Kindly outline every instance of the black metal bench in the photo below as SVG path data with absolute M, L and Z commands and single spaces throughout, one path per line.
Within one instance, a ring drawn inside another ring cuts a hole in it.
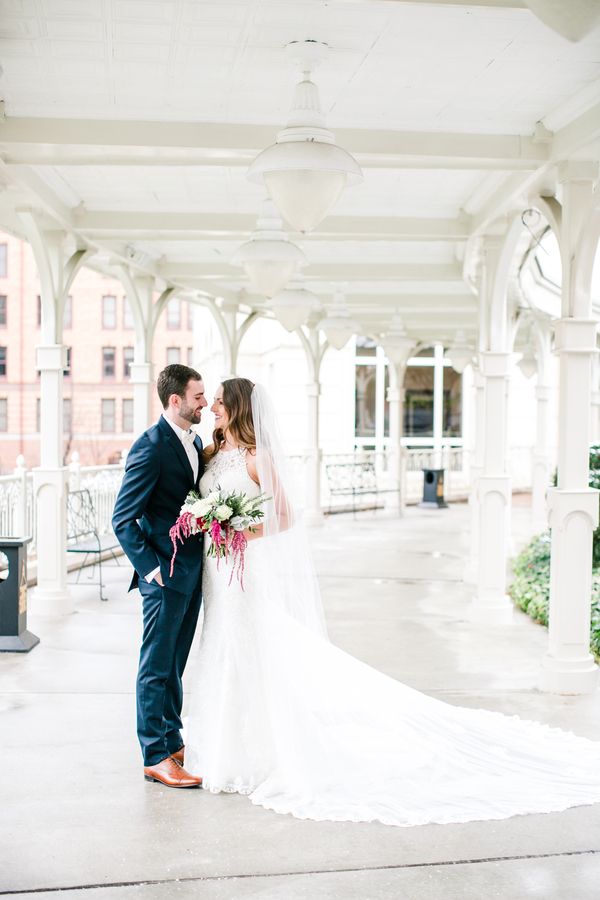
M 100 600 L 107 601 L 103 591 L 102 570 L 102 557 L 109 553 L 119 566 L 120 562 L 115 550 L 121 550 L 120 545 L 113 533 L 99 534 L 95 510 L 91 494 L 88 488 L 69 492 L 67 500 L 67 553 L 80 554 L 84 555 L 83 561 L 79 567 L 76 582 L 78 584 L 82 569 L 86 566 L 89 556 L 95 557 L 91 577 L 93 577 L 97 560 L 99 571 L 99 581 L 94 583 L 99 584 Z

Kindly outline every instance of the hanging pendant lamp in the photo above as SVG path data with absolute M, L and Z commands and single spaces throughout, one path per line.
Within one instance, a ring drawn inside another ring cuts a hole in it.
M 243 267 L 254 291 L 266 297 L 270 298 L 283 289 L 296 270 L 307 262 L 305 255 L 298 245 L 289 240 L 287 233 L 283 231 L 283 223 L 272 201 L 267 198 L 263 203 L 260 215 L 257 220 L 256 229 L 251 238 L 237 249 L 232 257 L 232 262 Z
M 384 350 L 389 362 L 396 366 L 401 367 L 405 365 L 412 352 L 415 345 L 414 339 L 409 337 L 406 332 L 402 318 L 398 311 L 392 317 L 389 329 L 380 336 L 380 343 Z
M 270 304 L 276 317 L 287 331 L 291 332 L 295 331 L 307 322 L 311 315 L 321 307 L 320 301 L 316 294 L 306 288 L 300 280 L 297 279 L 285 289 L 275 295 Z
M 303 79 L 296 86 L 292 110 L 286 126 L 277 136 L 276 143 L 259 154 L 250 166 L 246 176 L 252 181 L 264 183 L 270 196 L 284 219 L 295 231 L 308 232 L 316 228 L 334 206 L 346 185 L 360 182 L 363 177 L 359 165 L 349 153 L 336 145 L 333 133 L 328 130 L 320 106 L 317 86 L 310 78 L 311 73 L 327 52 L 327 45 L 316 41 L 304 41 L 288 44 L 286 49 L 303 72 Z
M 474 355 L 473 348 L 467 343 L 465 335 L 462 330 L 457 330 L 453 343 L 445 352 L 445 358 L 449 360 L 452 367 L 458 374 L 462 374 L 469 363 L 471 363 Z
M 357 322 L 351 318 L 348 309 L 345 304 L 344 295 L 339 291 L 334 294 L 334 301 L 327 316 L 319 322 L 319 327 L 324 333 L 330 345 L 336 350 L 340 350 L 347 344 L 351 337 L 359 332 L 359 326 Z

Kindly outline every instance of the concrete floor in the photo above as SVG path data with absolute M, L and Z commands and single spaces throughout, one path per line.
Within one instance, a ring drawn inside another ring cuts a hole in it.
M 140 626 L 139 594 L 125 594 L 129 569 L 107 568 L 109 603 L 100 604 L 95 586 L 73 587 L 78 612 L 62 620 L 30 614 L 30 627 L 42 641 L 29 655 L 0 654 L 0 896 L 21 897 L 59 893 L 62 899 L 140 900 L 260 898 L 264 900 L 382 900 L 454 900 L 542 898 L 546 900 L 596 900 L 600 895 L 600 805 L 494 822 L 401 828 L 380 825 L 301 821 L 254 807 L 244 797 L 167 789 L 143 781 L 134 725 L 134 683 Z M 469 624 L 466 615 L 471 591 L 460 581 L 468 543 L 466 507 L 457 505 L 445 510 L 409 509 L 403 522 L 364 512 L 357 519 L 334 517 L 313 538 L 332 639 L 346 650 L 400 680 L 451 703 L 523 714 L 600 740 L 600 697 L 550 697 L 535 691 L 538 666 L 546 645 L 546 631 L 517 612 L 512 625 L 491 628 Z M 527 533 L 528 509 L 517 505 L 513 511 L 516 535 Z

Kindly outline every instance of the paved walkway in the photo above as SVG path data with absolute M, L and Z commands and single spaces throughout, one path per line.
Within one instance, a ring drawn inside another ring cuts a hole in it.
M 540 898 L 544 900 L 597 900 L 600 890 L 600 805 L 494 822 L 401 828 L 380 825 L 300 821 L 255 807 L 241 796 L 172 791 L 143 781 L 134 728 L 134 683 L 140 626 L 139 595 L 125 593 L 129 569 L 109 569 L 109 603 L 99 604 L 96 588 L 76 587 L 77 614 L 58 620 L 30 615 L 30 627 L 43 641 L 28 656 L 0 655 L 0 894 L 12 897 L 60 896 L 62 900 L 172 900 L 246 900 L 339 900 L 464 900 Z M 332 639 L 346 650 L 400 680 L 451 703 L 521 714 L 600 739 L 600 698 L 546 696 L 534 690 L 538 666 L 546 645 L 546 631 L 518 613 L 510 626 L 488 628 L 470 624 L 465 618 L 471 591 L 460 581 L 468 543 L 466 507 L 458 505 L 442 511 L 410 508 L 404 521 L 392 521 L 366 512 L 357 519 L 334 517 L 313 538 Z M 513 514 L 518 533 L 526 532 L 528 509 L 516 507 Z

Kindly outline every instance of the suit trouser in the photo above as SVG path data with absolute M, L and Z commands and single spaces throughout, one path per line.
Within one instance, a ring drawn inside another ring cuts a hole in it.
M 183 700 L 182 677 L 194 636 L 201 603 L 201 579 L 199 578 L 193 592 L 187 595 L 162 587 L 154 580 L 149 584 L 141 578 L 138 585 L 143 601 L 143 633 L 136 689 L 137 705 L 137 729 L 145 766 L 154 765 L 183 746 L 181 713 Z

